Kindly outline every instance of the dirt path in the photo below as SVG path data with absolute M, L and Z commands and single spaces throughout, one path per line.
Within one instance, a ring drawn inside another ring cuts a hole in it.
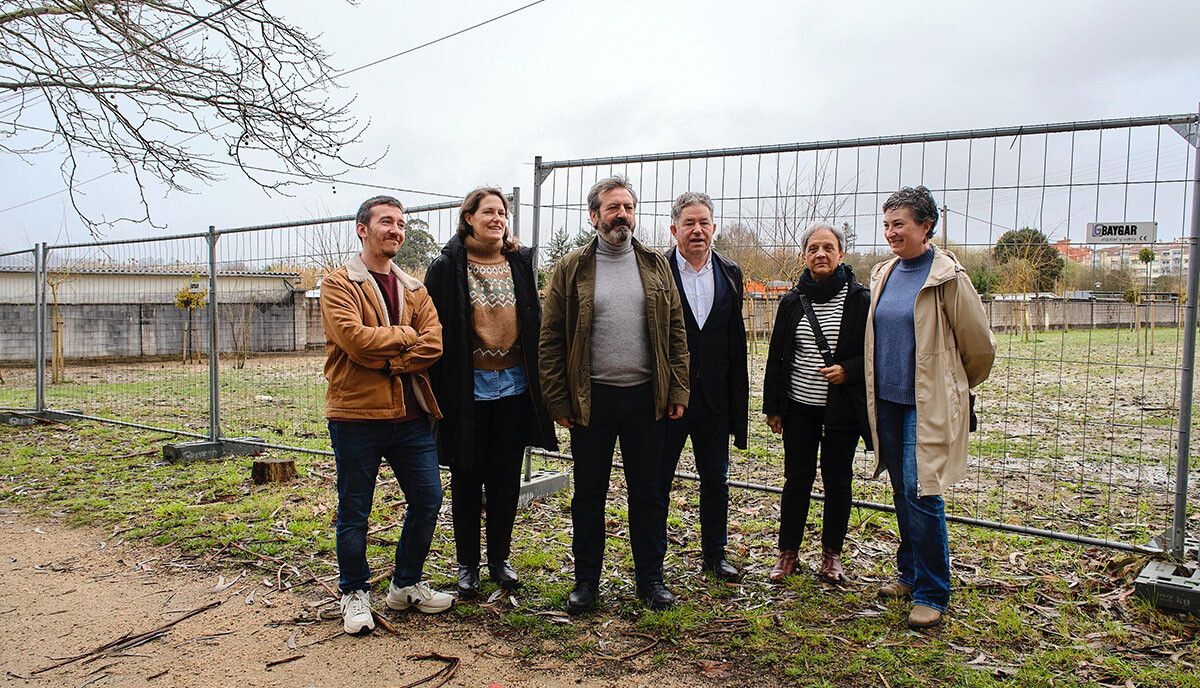
M 379 628 L 371 637 L 353 638 L 340 633 L 340 620 L 317 621 L 322 606 L 319 587 L 296 593 L 274 591 L 266 572 L 251 570 L 230 588 L 213 593 L 220 572 L 209 570 L 180 570 L 173 549 L 132 546 L 106 533 L 0 509 L 0 685 L 85 687 L 110 685 L 284 687 L 327 686 L 403 686 L 425 678 L 444 666 L 442 662 L 412 660 L 409 656 L 436 653 L 462 660 L 448 686 L 540 686 L 681 685 L 667 668 L 632 675 L 618 667 L 599 667 L 605 674 L 590 673 L 589 662 L 534 667 L 512 656 L 512 646 L 460 618 L 388 612 L 400 635 L 392 635 Z M 215 601 L 220 605 L 180 622 L 162 636 L 127 650 L 33 674 L 37 670 L 126 636 L 150 631 Z M 267 668 L 269 662 L 297 656 L 294 661 Z M 238 575 L 238 571 L 223 571 L 227 583 Z

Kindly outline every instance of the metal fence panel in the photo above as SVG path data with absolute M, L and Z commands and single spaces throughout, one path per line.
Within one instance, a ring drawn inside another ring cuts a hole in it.
M 991 300 L 987 304 L 998 342 L 998 358 L 990 379 L 978 391 L 981 428 L 971 439 L 970 476 L 948 495 L 947 513 L 966 521 L 983 520 L 1000 527 L 1134 546 L 1164 532 L 1172 521 L 1183 365 L 1182 293 L 1196 268 L 1187 258 L 1194 148 L 1172 127 L 1195 125 L 1196 114 L 1117 120 L 580 160 L 535 163 L 533 225 L 541 269 L 548 271 L 559 256 L 591 236 L 585 195 L 596 180 L 618 173 L 628 178 L 638 195 L 636 237 L 656 249 L 671 246 L 671 202 L 683 191 L 704 191 L 712 197 L 718 232 L 716 248 L 741 263 L 749 282 L 744 314 L 752 333 L 752 447 L 735 457 L 730 480 L 765 486 L 782 486 L 781 442 L 764 430 L 759 408 L 765 348 L 779 294 L 791 286 L 803 268 L 798 242 L 807 225 L 820 219 L 844 230 L 848 238 L 847 261 L 865 283 L 873 265 L 892 256 L 881 231 L 883 201 L 900 186 L 926 185 L 943 206 L 934 241 L 956 253 Z M 1087 223 L 1158 222 L 1158 242 L 1144 246 L 1088 246 Z M 1041 251 L 1016 242 L 1020 252 L 996 248 L 1002 236 L 1025 227 L 1041 231 L 1066 259 L 1059 275 L 1041 280 Z M 860 452 L 856 461 L 856 495 L 870 502 L 891 502 L 886 484 L 869 481 L 874 459 Z M 1153 251 L 1152 260 L 1140 261 L 1142 247 Z
M 36 287 L 37 281 L 35 249 L 0 254 L 0 409 L 20 411 L 32 411 L 36 409 Z
M 44 300 L 46 344 L 45 394 L 47 410 L 76 411 L 84 416 L 194 434 L 207 429 L 208 407 L 208 368 L 204 365 L 209 345 L 208 297 L 208 246 L 202 234 L 156 239 L 47 247 L 44 272 Z
M 317 220 L 217 231 L 217 283 L 220 330 L 220 424 L 223 437 L 252 437 L 264 445 L 327 453 L 330 449 L 324 414 L 325 381 L 323 374 L 326 341 L 319 309 L 320 282 L 325 275 L 338 268 L 361 249 L 353 215 Z M 419 277 L 456 229 L 459 201 L 408 207 L 405 212 L 406 241 L 398 260 L 406 271 Z M 243 278 L 248 274 L 276 276 L 267 282 Z

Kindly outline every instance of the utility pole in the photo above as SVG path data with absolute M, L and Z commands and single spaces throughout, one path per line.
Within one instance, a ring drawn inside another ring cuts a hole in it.
M 948 245 L 948 208 L 945 203 L 944 203 L 941 209 L 943 229 L 942 236 L 943 249 L 947 249 Z

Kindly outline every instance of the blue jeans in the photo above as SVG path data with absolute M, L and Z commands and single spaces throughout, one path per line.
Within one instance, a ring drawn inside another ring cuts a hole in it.
M 916 455 L 917 425 L 916 407 L 877 399 L 876 406 L 879 445 L 878 450 L 890 477 L 901 542 L 897 554 L 899 581 L 913 589 L 913 603 L 944 611 L 949 603 L 950 589 L 949 551 L 943 498 L 938 495 L 918 496 L 918 476 Z
M 339 585 L 343 593 L 369 589 L 370 570 L 366 556 L 368 518 L 371 512 L 374 490 L 381 459 L 386 458 L 391 466 L 407 502 L 402 531 L 396 549 L 393 582 L 399 588 L 421 581 L 424 563 L 431 545 L 436 522 L 442 501 L 442 493 L 435 440 L 429 421 L 423 418 L 403 423 L 381 421 L 349 422 L 330 421 L 328 425 L 336 462 L 338 501 L 336 536 L 336 550 L 339 568 Z

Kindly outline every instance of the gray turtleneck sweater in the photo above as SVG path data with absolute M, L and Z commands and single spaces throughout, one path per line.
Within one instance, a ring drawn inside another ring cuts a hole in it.
M 621 246 L 615 246 L 600 238 L 597 243 L 595 288 L 591 343 L 591 380 L 597 383 L 621 387 L 630 387 L 651 381 L 652 368 L 646 322 L 644 290 L 631 240 L 626 240 Z

